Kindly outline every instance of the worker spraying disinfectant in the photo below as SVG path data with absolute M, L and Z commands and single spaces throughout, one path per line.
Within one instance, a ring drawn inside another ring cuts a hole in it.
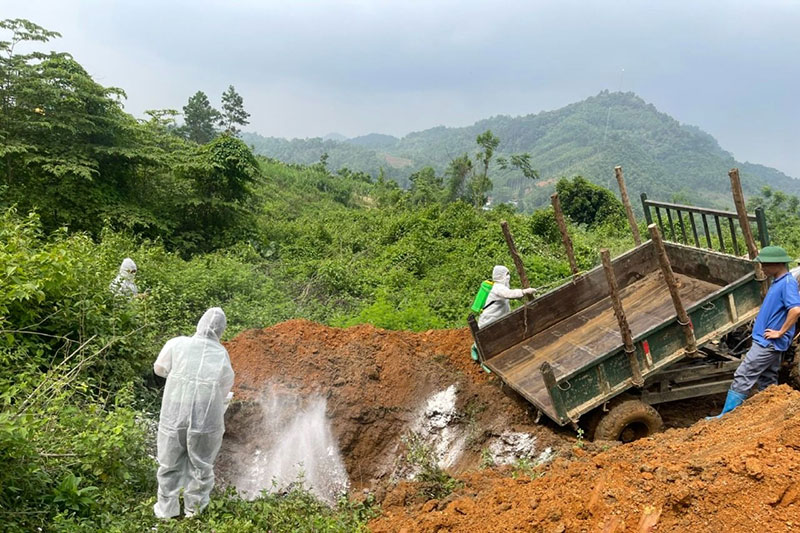
M 510 289 L 510 271 L 504 266 L 498 265 L 493 268 L 492 277 L 492 282 L 484 282 L 473 304 L 472 311 L 481 313 L 477 321 L 478 327 L 482 328 L 506 315 L 510 312 L 510 299 L 521 299 L 527 295 L 532 295 L 536 292 L 534 288 L 518 289 Z M 474 361 L 479 361 L 477 346 L 473 344 L 471 350 L 471 356 Z M 487 372 L 491 372 L 483 364 L 482 368 Z
M 166 379 L 160 415 L 157 441 L 158 479 L 158 499 L 154 506 L 154 513 L 159 518 L 167 519 L 180 515 L 179 494 L 183 488 L 185 517 L 192 517 L 201 512 L 208 503 L 210 493 L 214 485 L 214 464 L 225 431 L 224 414 L 231 397 L 234 375 L 227 350 L 219 343 L 226 326 L 226 318 L 222 308 L 215 307 L 207 310 L 199 321 L 193 337 L 180 336 L 169 340 L 162 349 L 154 365 L 154 373 Z

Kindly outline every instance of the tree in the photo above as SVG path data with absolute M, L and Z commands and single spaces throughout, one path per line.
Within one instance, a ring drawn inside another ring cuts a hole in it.
M 120 101 L 125 97 L 123 90 L 100 86 L 68 53 L 48 52 L 16 53 L 19 43 L 46 42 L 59 35 L 24 19 L 0 21 L 0 29 L 11 33 L 11 38 L 0 42 L 0 184 L 5 186 L 5 199 L 25 211 L 34 210 L 39 212 L 45 230 L 50 231 L 61 226 L 98 233 L 105 219 L 115 223 L 122 220 L 132 224 L 156 220 L 137 198 L 142 182 L 152 178 L 152 165 L 158 165 L 158 151 L 148 146 L 152 139 L 133 117 L 123 112 Z
M 481 171 L 474 174 L 468 185 L 471 200 L 474 206 L 479 208 L 485 205 L 488 199 L 488 193 L 493 189 L 493 184 L 488 174 L 489 169 L 494 153 L 501 140 L 491 132 L 491 129 L 477 136 L 476 142 L 482 150 L 477 153 L 476 157 L 478 164 L 482 165 Z
M 240 129 L 236 126 L 243 126 L 249 124 L 248 118 L 251 115 L 244 110 L 242 97 L 235 90 L 234 86 L 230 85 L 227 91 L 222 94 L 222 110 L 220 124 L 224 129 L 225 133 L 236 136 L 240 133 Z
M 450 203 L 460 199 L 467 199 L 466 186 L 469 176 L 472 175 L 473 169 L 472 161 L 469 155 L 465 153 L 450 162 L 445 173 L 447 180 L 447 198 Z
M 570 180 L 563 178 L 557 183 L 556 187 L 564 213 L 576 223 L 592 226 L 611 220 L 616 219 L 620 221 L 624 220 L 624 209 L 622 204 L 610 190 L 591 183 L 580 175 Z
M 488 194 L 493 188 L 493 183 L 489 175 L 489 170 L 496 152 L 501 140 L 489 130 L 477 136 L 476 141 L 480 149 L 476 155 L 474 164 L 468 153 L 451 160 L 445 174 L 447 178 L 447 200 L 451 202 L 461 199 L 466 201 L 478 208 L 483 207 L 488 199 Z M 510 169 L 520 170 L 527 179 L 538 179 L 538 172 L 532 167 L 530 154 L 511 154 L 510 160 L 503 157 L 496 158 L 499 167 L 505 170 Z
M 441 201 L 444 191 L 442 178 L 436 176 L 435 171 L 432 167 L 428 166 L 410 176 L 411 185 L 410 190 L 410 200 L 413 205 L 427 205 Z
M 207 96 L 204 92 L 199 91 L 189 98 L 187 105 L 183 107 L 184 119 L 184 124 L 183 131 L 186 138 L 200 144 L 205 144 L 214 139 L 217 135 L 215 124 L 219 122 L 222 115 L 215 109 L 211 106 Z
M 207 252 L 248 237 L 253 225 L 248 223 L 251 218 L 252 207 L 249 203 L 253 196 L 252 186 L 261 174 L 257 160 L 245 143 L 235 137 L 224 135 L 196 148 L 196 153 L 187 166 L 185 172 L 194 189 L 183 205 L 177 206 L 182 214 L 182 223 L 177 231 L 181 249 L 186 253 Z
M 515 154 L 511 155 L 509 160 L 503 157 L 497 159 L 498 163 L 503 170 L 514 169 L 518 170 L 522 173 L 524 177 L 533 180 L 539 178 L 539 172 L 532 167 L 531 156 L 528 152 L 521 154 Z

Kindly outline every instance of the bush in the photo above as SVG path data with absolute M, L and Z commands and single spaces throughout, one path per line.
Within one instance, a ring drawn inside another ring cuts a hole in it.
M 564 214 L 577 223 L 592 226 L 606 222 L 613 219 L 624 220 L 624 208 L 620 200 L 609 190 L 591 183 L 581 176 L 577 176 L 571 180 L 564 178 L 558 181 L 556 187 Z
M 531 229 L 534 234 L 539 236 L 549 243 L 555 243 L 560 241 L 561 235 L 554 213 L 553 208 L 549 208 L 541 209 L 534 211 L 530 218 L 531 222 Z

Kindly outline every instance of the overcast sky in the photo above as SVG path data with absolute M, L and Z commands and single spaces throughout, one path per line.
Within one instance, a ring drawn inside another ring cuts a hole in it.
M 181 108 L 192 93 L 203 89 L 217 106 L 222 91 L 232 83 L 240 93 L 251 116 L 250 130 L 281 137 L 314 137 L 336 132 L 349 136 L 378 132 L 400 135 L 438 125 L 463 126 L 496 114 L 522 115 L 557 108 L 596 94 L 603 89 L 632 91 L 684 123 L 695 124 L 716 137 L 738 159 L 770 165 L 800 179 L 800 0 L 644 1 L 571 1 L 327 0 L 128 1 L 0 0 L 0 18 L 26 18 L 64 35 L 49 48 L 71 52 L 99 82 L 123 88 L 128 94 L 127 110 L 139 117 L 146 108 Z

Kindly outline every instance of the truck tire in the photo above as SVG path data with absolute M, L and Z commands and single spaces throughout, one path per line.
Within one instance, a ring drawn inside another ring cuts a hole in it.
M 663 425 L 662 417 L 652 406 L 637 399 L 628 398 L 617 402 L 612 402 L 607 413 L 604 414 L 597 424 L 594 434 L 595 440 L 616 440 L 625 443 L 649 436 L 659 431 Z

